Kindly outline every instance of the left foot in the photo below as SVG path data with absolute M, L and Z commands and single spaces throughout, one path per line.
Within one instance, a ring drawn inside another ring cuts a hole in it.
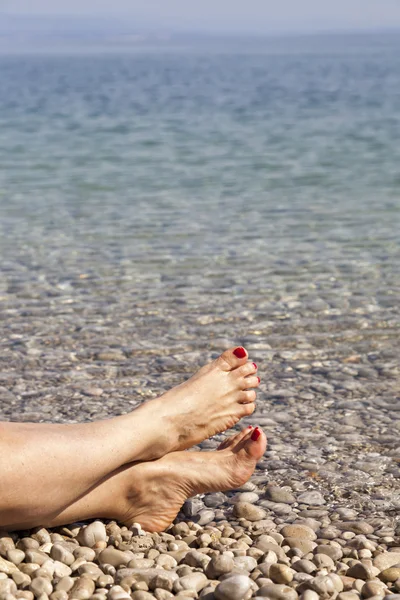
M 123 467 L 104 481 L 85 496 L 58 515 L 56 519 L 45 524 L 49 526 L 55 526 L 78 520 L 97 518 L 117 519 L 129 526 L 136 522 L 149 532 L 163 531 L 173 522 L 185 501 L 196 494 L 233 489 L 242 485 L 251 477 L 257 462 L 266 450 L 266 437 L 260 428 L 248 428 L 225 440 L 216 451 L 207 452 L 185 451 L 174 452 L 156 461 L 139 463 Z

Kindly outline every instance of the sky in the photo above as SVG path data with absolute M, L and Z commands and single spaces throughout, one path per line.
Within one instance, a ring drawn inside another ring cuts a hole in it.
M 0 0 L 0 14 L 11 14 L 37 16 L 51 15 L 84 17 L 85 19 L 106 17 L 126 20 L 136 25 L 183 30 L 198 30 L 214 32 L 248 32 L 269 33 L 275 31 L 308 31 L 362 29 L 400 28 L 400 0 L 156 0 Z

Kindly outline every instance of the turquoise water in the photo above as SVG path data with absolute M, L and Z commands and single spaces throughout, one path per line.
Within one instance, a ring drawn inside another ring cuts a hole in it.
M 116 52 L 79 52 L 5 56 L 0 57 L 0 217 L 4 291 L 10 281 L 29 296 L 44 279 L 59 291 L 74 281 L 80 271 L 90 273 L 106 295 L 134 282 L 135 297 L 162 296 L 167 288 L 171 298 L 181 298 L 181 288 L 187 288 L 186 307 L 201 302 L 201 312 L 226 310 L 227 294 L 239 296 L 257 312 L 257 298 L 300 286 L 302 293 L 324 295 L 325 308 L 332 309 L 352 296 L 354 305 L 395 307 L 399 294 L 400 92 L 400 40 L 398 36 L 370 36 L 286 39 L 250 42 L 234 41 Z

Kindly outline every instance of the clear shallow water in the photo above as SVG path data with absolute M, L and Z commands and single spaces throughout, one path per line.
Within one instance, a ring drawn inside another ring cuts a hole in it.
M 273 271 L 288 268 L 295 279 L 309 270 L 338 275 L 346 268 L 370 272 L 383 281 L 380 293 L 388 286 L 398 294 L 400 158 L 400 42 L 398 37 L 361 36 L 278 40 L 250 45 L 231 42 L 203 48 L 200 44 L 178 50 L 66 56 L 4 56 L 0 58 L 0 187 L 1 247 L 4 260 L 20 257 L 27 269 L 31 260 L 54 265 L 56 281 L 74 277 L 79 263 L 99 274 L 119 268 L 125 260 L 138 277 L 158 281 L 163 274 L 179 280 L 200 276 L 205 287 L 219 293 L 210 274 L 214 269 L 234 293 L 246 294 L 256 269 L 267 288 Z M 244 282 L 235 288 L 230 277 Z

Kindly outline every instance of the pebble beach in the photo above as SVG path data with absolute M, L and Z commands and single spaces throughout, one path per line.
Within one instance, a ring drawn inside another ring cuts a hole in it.
M 268 447 L 251 480 L 239 489 L 190 498 L 166 533 L 151 533 L 108 520 L 0 534 L 0 600 L 166 600 L 170 599 L 247 600 L 251 598 L 351 600 L 400 598 L 400 380 L 399 363 L 400 277 L 398 147 L 393 131 L 399 126 L 394 111 L 400 83 L 395 53 L 378 43 L 365 53 L 336 46 L 325 54 L 293 48 L 272 62 L 272 50 L 235 57 L 217 54 L 163 55 L 93 58 L 0 57 L 0 81 L 7 98 L 0 139 L 0 419 L 9 421 L 71 423 L 108 418 L 134 409 L 176 385 L 231 345 L 245 345 L 261 376 L 256 412 L 239 426 L 259 425 L 267 435 Z M 215 449 L 225 437 L 223 433 L 193 449 L 206 452 Z M 265 84 L 271 91 L 261 106 L 257 95 Z M 340 77 L 344 64 L 351 74 L 345 86 Z M 273 87 L 282 74 L 282 88 Z

